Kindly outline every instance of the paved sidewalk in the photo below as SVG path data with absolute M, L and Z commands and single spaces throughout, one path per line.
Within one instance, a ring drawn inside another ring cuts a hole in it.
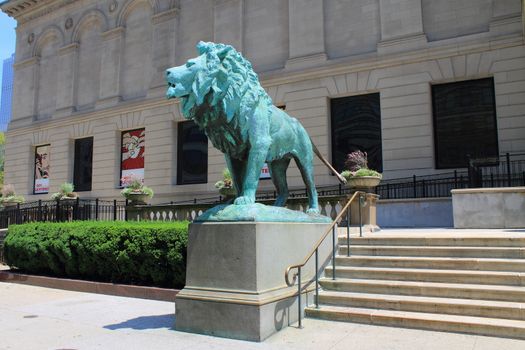
M 114 350 L 155 349 L 290 349 L 415 350 L 433 349 L 462 350 L 525 350 L 525 341 L 447 333 L 343 323 L 306 319 L 304 323 L 304 329 L 289 327 L 261 343 L 246 342 L 179 332 L 173 330 L 174 316 L 174 303 L 75 292 L 0 282 L 0 349 L 29 350 L 38 349 L 109 349 Z

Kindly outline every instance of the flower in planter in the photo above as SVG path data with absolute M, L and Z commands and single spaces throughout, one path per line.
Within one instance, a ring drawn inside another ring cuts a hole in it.
M 7 185 L 4 185 L 1 192 L 2 194 L 0 200 L 3 205 L 11 205 L 20 203 L 24 203 L 25 201 L 24 197 L 20 195 L 17 195 L 15 189 L 14 185 L 10 184 L 5 184 Z
M 133 202 L 137 201 L 142 203 L 142 200 L 137 200 L 135 197 L 139 195 L 143 195 L 147 198 L 152 198 L 154 194 L 152 189 L 144 185 L 143 179 L 135 175 L 126 175 L 121 178 L 121 183 L 125 188 L 121 191 L 121 195 L 128 199 L 129 199 Z
M 60 185 L 59 192 L 57 192 L 51 195 L 51 199 L 54 200 L 58 200 L 75 199 L 79 196 L 78 195 L 74 190 L 74 185 L 71 183 L 67 183 L 67 182 Z
M 221 180 L 215 183 L 215 187 L 218 189 L 220 194 L 225 196 L 228 197 L 233 197 L 237 194 L 235 189 L 233 185 L 233 182 L 231 174 L 228 168 L 223 169 L 223 180 Z
M 358 150 L 348 154 L 345 162 L 345 166 L 347 170 L 345 170 L 340 174 L 348 180 L 352 178 L 359 177 L 376 177 L 380 179 L 382 178 L 382 174 L 374 170 L 368 168 L 367 153 Z

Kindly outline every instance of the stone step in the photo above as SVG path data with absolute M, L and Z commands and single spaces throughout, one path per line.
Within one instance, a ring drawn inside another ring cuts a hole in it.
M 525 247 L 525 237 L 492 237 L 488 236 L 466 237 L 406 237 L 408 236 L 398 237 L 350 237 L 350 245 L 358 245 L 403 246 L 450 246 L 455 247 L 459 246 L 480 247 Z M 339 245 L 346 244 L 347 239 L 345 234 L 338 236 Z
M 490 336 L 507 337 L 525 339 L 525 321 L 517 320 L 441 314 L 377 309 L 352 307 L 330 306 L 324 306 L 318 309 L 314 307 L 306 307 L 305 312 L 308 317 L 314 317 L 322 319 L 389 326 L 424 329 L 436 331 L 445 331 L 484 335 Z
M 490 258 L 521 259 L 525 259 L 525 247 L 454 247 L 448 246 L 444 247 L 434 246 L 400 246 L 350 245 L 350 255 L 392 256 L 411 256 L 434 257 L 467 257 Z M 338 250 L 340 255 L 347 255 L 347 245 L 340 245 Z
M 425 269 L 391 268 L 378 268 L 343 266 L 336 266 L 336 278 L 349 278 L 362 279 L 411 281 L 432 282 L 484 284 L 497 285 L 520 286 L 525 286 L 525 273 L 516 272 L 496 271 L 455 270 Z M 332 267 L 330 264 L 325 270 L 325 277 L 332 277 Z
M 525 287 L 476 284 L 450 283 L 423 282 L 401 281 L 395 281 L 364 279 L 339 279 L 333 280 L 328 278 L 320 279 L 320 285 L 324 290 L 346 292 L 387 294 L 409 296 L 417 296 L 464 299 L 474 299 L 498 301 L 507 301 L 525 303 Z
M 319 304 L 324 305 L 347 306 L 353 307 L 370 308 L 390 310 L 446 314 L 507 319 L 525 320 L 525 304 L 517 302 L 513 302 L 478 300 L 416 296 L 409 296 L 385 294 L 353 293 L 349 292 L 327 291 L 323 291 L 319 296 Z
M 474 258 L 440 257 L 403 257 L 381 256 L 370 256 L 354 255 L 349 257 L 341 255 L 336 257 L 336 266 L 356 266 L 379 267 L 402 268 L 450 269 L 469 270 L 502 271 L 506 271 L 525 272 L 525 260 L 517 259 Z

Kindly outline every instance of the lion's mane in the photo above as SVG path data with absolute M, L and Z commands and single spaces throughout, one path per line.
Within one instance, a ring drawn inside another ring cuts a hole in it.
M 191 93 L 181 98 L 183 113 L 188 119 L 196 119 L 197 123 L 201 128 L 205 128 L 209 121 L 222 115 L 226 117 L 228 123 L 234 123 L 233 127 L 241 131 L 243 141 L 247 141 L 248 127 L 247 123 L 254 110 L 261 102 L 267 105 L 268 114 L 273 101 L 261 86 L 257 76 L 252 67 L 251 63 L 244 59 L 241 54 L 229 45 L 206 42 L 201 42 L 197 45 L 198 55 L 206 54 L 206 68 L 196 74 Z

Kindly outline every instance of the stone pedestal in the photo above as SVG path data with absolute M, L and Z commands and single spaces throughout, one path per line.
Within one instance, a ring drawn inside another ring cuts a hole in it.
M 281 329 L 297 321 L 297 286 L 291 287 L 286 286 L 284 273 L 287 267 L 301 262 L 328 228 L 328 223 L 228 222 L 191 223 L 189 233 L 186 287 L 177 295 L 175 328 L 180 331 L 184 331 L 252 341 L 261 341 Z M 313 283 L 308 284 L 315 272 L 315 260 L 314 256 L 302 271 L 303 291 L 305 295 L 302 300 L 310 304 L 314 301 L 306 290 L 313 290 Z M 327 238 L 321 247 L 319 258 L 319 271 L 329 262 L 332 240 Z
M 508 187 L 506 188 L 483 188 L 455 189 L 451 191 L 453 212 L 454 228 L 477 229 L 499 228 L 500 229 L 506 228 L 510 229 L 525 228 L 525 187 Z
M 363 232 L 375 232 L 380 231 L 380 227 L 377 224 L 377 203 L 379 196 L 373 193 L 367 193 L 364 197 L 364 201 L 361 202 L 361 223 L 363 227 Z M 350 223 L 352 227 L 352 232 L 359 232 L 359 199 L 356 198 L 352 203 L 350 207 Z

